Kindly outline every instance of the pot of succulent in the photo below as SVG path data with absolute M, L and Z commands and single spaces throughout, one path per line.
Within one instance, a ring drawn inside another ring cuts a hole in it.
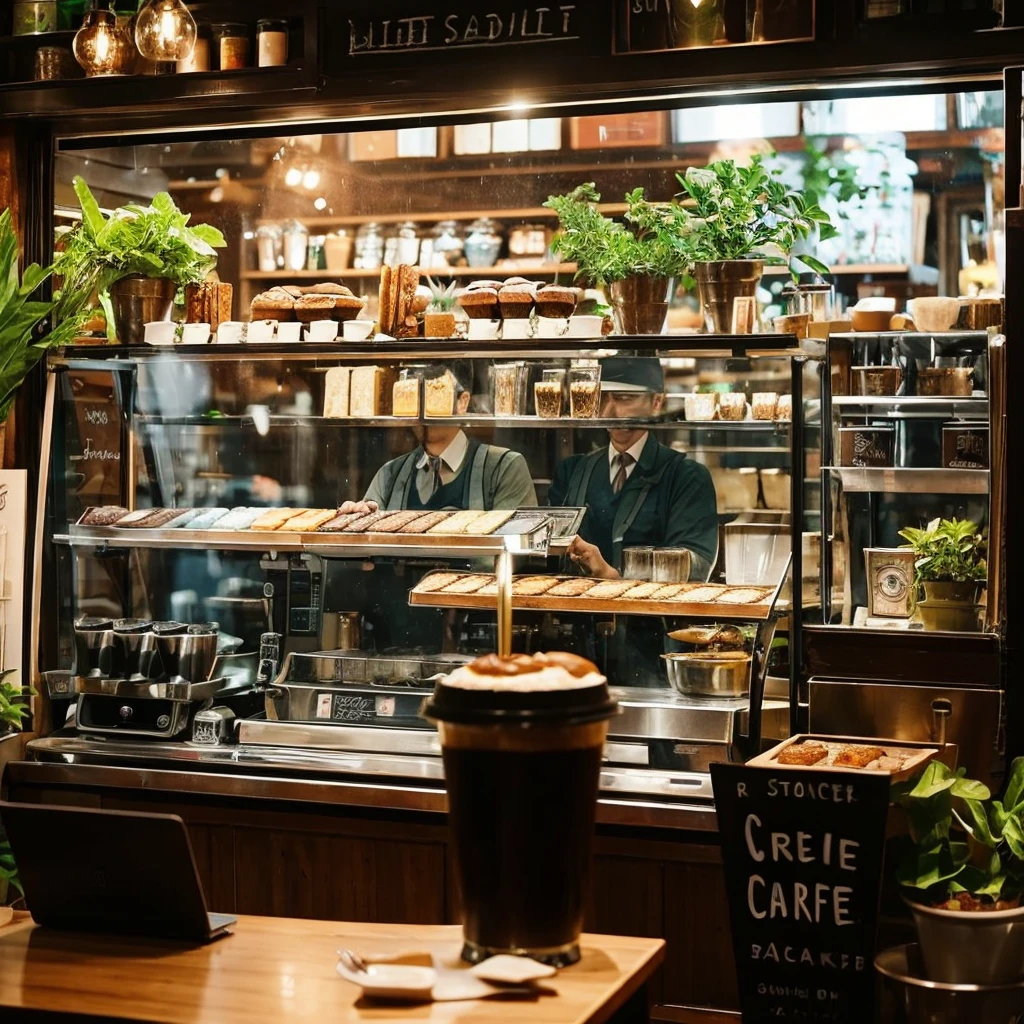
M 987 575 L 986 553 L 987 541 L 976 522 L 955 519 L 934 519 L 923 529 L 908 527 L 899 532 L 915 555 L 915 592 L 918 597 L 915 613 L 927 630 L 975 632 L 979 629 L 979 600 Z
M 623 224 L 606 216 L 599 209 L 600 196 L 593 183 L 584 183 L 566 195 L 549 197 L 544 204 L 558 215 L 561 228 L 552 245 L 563 258 L 577 264 L 577 278 L 589 284 L 608 288 L 618 332 L 622 334 L 659 334 L 664 331 L 675 278 L 686 272 L 688 260 L 681 247 L 681 238 L 689 229 L 689 217 L 676 202 L 657 203 L 646 200 L 642 187 L 625 195 L 626 209 Z
M 3 458 L 6 422 L 18 390 L 28 374 L 37 364 L 48 348 L 68 344 L 73 338 L 84 318 L 80 312 L 69 316 L 47 334 L 43 323 L 54 313 L 55 302 L 34 300 L 32 296 L 51 275 L 53 268 L 41 268 L 35 264 L 27 265 L 19 279 L 18 269 L 19 249 L 10 211 L 5 209 L 0 215 L 0 466 Z
M 910 833 L 896 874 L 916 924 L 925 971 L 932 981 L 954 984 L 1005 985 L 1024 979 L 1024 787 L 1024 758 L 1018 758 L 1012 765 L 1003 799 L 996 801 L 983 783 L 965 778 L 963 767 L 954 773 L 941 762 L 932 761 L 917 779 L 893 787 L 893 800 L 905 811 Z
M 827 277 L 829 269 L 810 254 L 792 255 L 795 243 L 817 232 L 820 239 L 832 238 L 837 234 L 827 214 L 764 167 L 760 155 L 755 155 L 748 166 L 738 166 L 734 160 L 721 160 L 704 167 L 691 167 L 677 178 L 681 186 L 680 201 L 689 216 L 688 230 L 680 234 L 680 245 L 692 267 L 708 332 L 727 333 L 733 330 L 737 299 L 754 301 L 765 264 L 788 265 L 795 276 L 800 265 Z
M 446 287 L 428 277 L 427 281 L 431 294 L 431 301 L 424 313 L 424 336 L 430 338 L 453 338 L 456 333 L 456 319 L 455 314 L 456 298 L 455 293 L 457 282 L 453 279 Z
M 96 289 L 108 318 L 108 337 L 112 328 L 120 344 L 134 345 L 143 343 L 144 323 L 169 319 L 179 287 L 201 283 L 216 266 L 217 250 L 226 244 L 221 231 L 207 224 L 189 225 L 189 215 L 180 211 L 167 193 L 157 193 L 150 205 L 128 204 L 105 216 L 85 181 L 76 175 L 73 184 L 82 209 L 82 223 L 67 236 L 64 251 L 58 255 L 54 270 L 77 291 Z

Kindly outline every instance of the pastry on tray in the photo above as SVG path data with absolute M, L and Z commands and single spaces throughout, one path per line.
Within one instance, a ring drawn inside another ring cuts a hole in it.
M 157 529 L 162 528 L 175 519 L 179 517 L 182 511 L 181 509 L 172 509 L 161 508 L 151 510 L 149 515 L 127 524 L 130 528 L 139 529 Z
M 286 532 L 314 532 L 323 524 L 334 518 L 337 514 L 337 509 L 313 509 L 288 520 L 282 528 Z
M 658 589 L 649 595 L 649 600 L 659 601 L 670 600 L 674 598 L 686 589 L 686 584 L 661 584 Z
M 377 523 L 380 522 L 394 514 L 394 510 L 379 510 L 359 516 L 341 531 L 348 533 L 359 533 L 372 532 Z
M 423 514 L 403 527 L 399 532 L 409 535 L 417 535 L 426 533 L 439 524 L 443 522 L 449 517 L 451 513 L 447 511 L 432 511 Z
M 869 746 L 850 745 L 845 747 L 837 754 L 832 763 L 836 767 L 844 767 L 862 769 L 878 759 L 886 756 L 886 751 L 881 748 Z
M 88 509 L 80 521 L 80 525 L 91 526 L 107 526 L 111 525 L 128 514 L 128 509 L 118 506 L 102 506 Z
M 450 584 L 444 588 L 444 594 L 454 594 L 467 595 L 475 593 L 488 583 L 492 577 L 486 575 L 480 574 L 478 575 L 465 575 Z
M 671 599 L 681 602 L 699 604 L 713 602 L 719 598 L 723 591 L 722 586 L 712 585 L 701 585 L 694 587 L 688 587 L 684 585 L 683 589 Z
M 215 507 L 206 509 L 200 510 L 200 515 L 191 520 L 187 525 L 187 529 L 192 530 L 204 530 L 209 529 L 222 518 L 229 514 L 229 509 L 222 507 Z
M 208 511 L 208 510 L 200 508 L 192 509 L 177 509 L 178 515 L 172 518 L 164 524 L 164 529 L 169 529 L 192 528 L 188 525 L 196 519 Z
M 482 513 L 477 519 L 473 520 L 466 532 L 475 536 L 485 536 L 489 535 L 499 528 L 513 516 L 515 510 L 494 510 Z
M 614 579 L 600 581 L 594 587 L 587 591 L 585 596 L 587 600 L 613 600 L 621 597 L 629 590 L 637 585 L 637 581 L 631 580 Z
M 385 518 L 377 522 L 374 526 L 374 532 L 381 533 L 398 533 L 405 527 L 424 515 L 423 510 L 404 510 L 393 512 Z
M 653 582 L 641 582 L 622 595 L 629 600 L 651 599 L 654 594 L 662 588 L 664 584 Z
M 444 534 L 449 535 L 466 533 L 468 528 L 475 520 L 484 514 L 479 510 L 461 510 L 453 513 L 445 520 L 428 531 L 432 534 Z
M 155 509 L 147 508 L 127 513 L 118 519 L 116 523 L 117 527 L 130 527 L 137 524 L 152 514 Z
M 597 584 L 597 579 L 581 577 L 563 580 L 547 591 L 547 596 L 554 597 L 580 597 Z
M 268 509 L 262 508 L 236 507 L 223 516 L 219 518 L 211 528 L 219 531 L 224 530 L 232 531 L 249 529 L 252 523 L 266 513 Z
M 492 579 L 480 589 L 477 591 L 475 596 L 485 596 L 489 597 L 498 595 L 498 590 L 497 579 Z
M 275 531 L 280 529 L 291 520 L 300 515 L 312 511 L 304 508 L 277 508 L 266 510 L 252 522 L 249 528 L 255 531 Z
M 827 758 L 828 752 L 826 747 L 813 741 L 806 741 L 801 743 L 790 745 L 782 750 L 775 759 L 779 764 L 809 766 L 817 764 Z
M 731 604 L 753 604 L 763 600 L 767 595 L 766 588 L 745 587 L 729 588 L 717 598 L 718 603 Z
M 461 573 L 443 572 L 437 572 L 423 578 L 415 588 L 416 592 L 423 593 L 434 593 L 442 590 L 466 574 Z
M 341 532 L 349 525 L 357 520 L 365 517 L 366 513 L 356 512 L 352 513 L 337 514 L 318 528 L 318 532 Z
M 512 592 L 514 596 L 528 597 L 544 594 L 558 583 L 558 577 L 536 575 L 521 577 L 513 581 Z

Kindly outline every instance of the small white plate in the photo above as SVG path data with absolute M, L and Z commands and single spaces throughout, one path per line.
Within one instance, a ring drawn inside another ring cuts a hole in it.
M 438 979 L 437 971 L 428 967 L 394 964 L 369 964 L 365 972 L 351 972 L 339 961 L 336 968 L 339 975 L 346 980 L 360 987 L 370 997 L 416 1001 L 427 1001 L 432 999 L 432 991 Z
M 493 956 L 470 968 L 470 973 L 482 980 L 497 984 L 505 984 L 518 985 L 554 976 L 557 972 L 556 968 L 539 962 L 528 957 L 504 954 Z

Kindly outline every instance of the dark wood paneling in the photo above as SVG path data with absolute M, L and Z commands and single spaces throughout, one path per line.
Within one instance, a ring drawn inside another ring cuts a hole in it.
M 189 824 L 188 829 L 198 871 L 210 910 L 223 913 L 237 913 L 234 836 L 233 830 L 228 827 L 198 824 Z

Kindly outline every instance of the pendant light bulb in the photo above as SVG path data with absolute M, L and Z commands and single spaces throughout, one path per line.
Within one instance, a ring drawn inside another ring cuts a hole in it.
M 163 62 L 187 60 L 192 55 L 197 37 L 196 23 L 182 0 L 149 0 L 137 15 L 135 26 L 135 41 L 140 54 L 146 59 Z

